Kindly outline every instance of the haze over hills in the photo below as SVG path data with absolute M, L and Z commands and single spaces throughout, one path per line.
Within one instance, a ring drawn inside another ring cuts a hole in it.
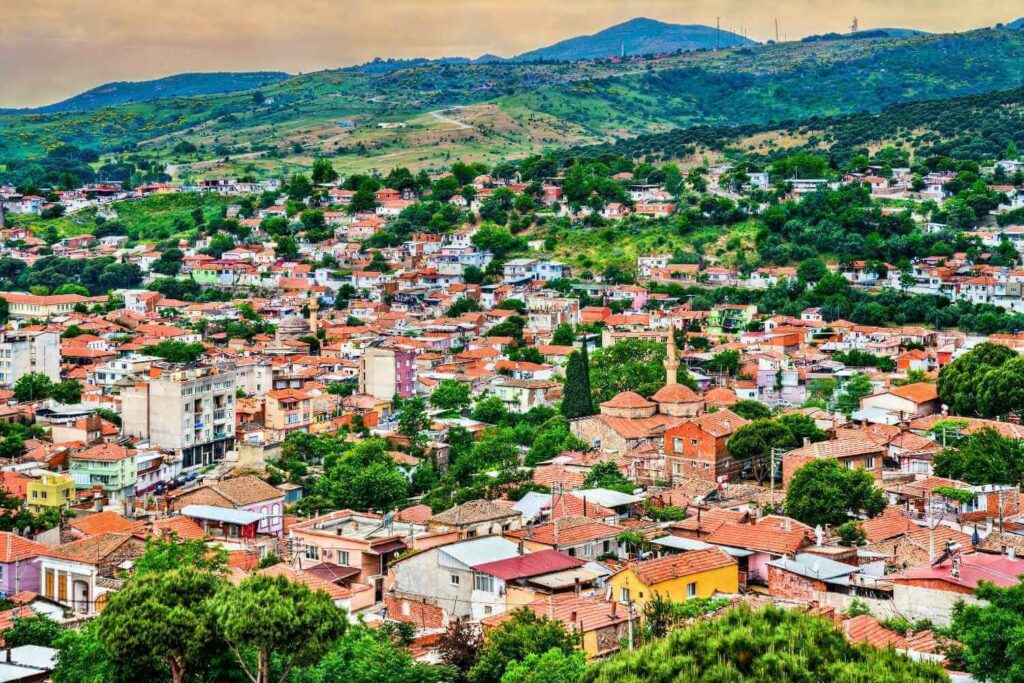
M 514 61 L 528 61 L 547 60 L 570 61 L 602 58 L 620 55 L 623 51 L 627 55 L 640 55 L 681 50 L 685 51 L 731 47 L 752 44 L 756 42 L 734 33 L 702 25 L 687 25 L 671 24 L 643 17 L 639 17 L 603 30 L 592 35 L 579 36 L 515 56 Z
M 50 113 L 84 111 L 110 106 L 168 98 L 227 93 L 258 88 L 286 79 L 291 75 L 284 72 L 261 71 L 257 72 L 203 72 L 178 74 L 151 80 L 131 82 L 112 82 L 101 85 L 62 101 L 36 108 L 20 110 L 0 109 L 0 113 Z

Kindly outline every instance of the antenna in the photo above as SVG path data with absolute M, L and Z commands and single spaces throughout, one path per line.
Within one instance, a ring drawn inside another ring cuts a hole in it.
M 779 41 L 779 31 L 778 18 L 776 17 L 774 21 L 775 25 L 775 42 L 778 43 Z
M 857 17 L 854 17 L 850 28 L 852 34 L 853 33 L 857 33 L 859 29 L 859 23 Z

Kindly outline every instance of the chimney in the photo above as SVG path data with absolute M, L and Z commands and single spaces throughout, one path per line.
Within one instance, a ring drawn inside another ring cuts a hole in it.
M 1007 550 L 1007 558 L 1012 561 L 1016 559 L 1016 552 L 1015 547 L 1009 546 Z
M 785 519 L 784 527 L 786 532 L 788 532 L 792 531 L 792 528 L 791 519 L 787 517 Z
M 575 610 L 571 612 L 570 617 L 570 622 L 575 626 L 577 619 L 577 613 Z
M 524 555 L 524 543 L 522 539 L 520 539 L 517 546 L 517 554 L 520 556 Z
M 579 577 L 574 578 L 574 593 L 579 596 L 581 586 Z M 573 618 L 572 621 L 575 621 L 575 618 Z
M 803 445 L 804 447 L 809 446 L 811 442 L 810 441 L 809 437 L 803 437 Z
M 616 617 L 617 611 L 617 602 L 613 600 L 611 602 L 611 612 L 610 616 L 613 618 Z

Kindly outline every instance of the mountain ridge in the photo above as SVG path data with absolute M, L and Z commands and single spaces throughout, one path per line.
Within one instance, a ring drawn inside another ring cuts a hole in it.
M 104 107 L 180 97 L 229 93 L 257 88 L 290 78 L 290 74 L 278 71 L 255 71 L 251 72 L 189 72 L 171 75 L 159 78 L 136 81 L 117 81 L 105 83 L 60 101 L 39 107 L 0 109 L 0 114 L 43 114 L 87 111 Z
M 738 34 L 708 26 L 696 24 L 691 25 L 673 24 L 645 17 L 636 18 L 614 25 L 592 34 L 572 37 L 547 46 L 516 55 L 511 61 L 573 61 L 618 56 L 623 52 L 628 56 L 663 52 L 686 51 L 718 47 L 722 48 L 756 44 L 755 42 Z

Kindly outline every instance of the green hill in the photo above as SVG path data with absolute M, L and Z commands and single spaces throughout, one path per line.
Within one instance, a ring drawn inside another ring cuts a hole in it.
M 543 60 L 570 61 L 605 58 L 619 55 L 623 52 L 627 55 L 640 55 L 667 52 L 722 48 L 754 44 L 752 40 L 728 31 L 718 31 L 713 27 L 698 25 L 677 25 L 641 17 L 610 27 L 592 35 L 574 37 L 543 48 L 524 53 L 515 57 L 515 61 L 536 61 Z
M 454 157 L 492 162 L 575 144 L 606 142 L 693 126 L 771 125 L 775 122 L 878 111 L 900 102 L 942 99 L 1024 86 L 1024 32 L 986 29 L 959 34 L 844 39 L 747 46 L 727 50 L 691 52 L 618 64 L 603 60 L 584 62 L 413 62 L 411 66 L 324 71 L 287 78 L 260 88 L 261 98 L 250 91 L 131 103 L 78 112 L 0 115 L 0 162 L 32 159 L 64 143 L 106 154 L 127 152 L 159 168 L 169 167 L 175 177 L 235 174 L 276 175 L 308 168 L 314 156 L 329 156 L 340 172 L 387 170 L 397 165 L 431 169 L 443 167 Z
M 0 113 L 15 113 L 36 114 L 83 111 L 135 102 L 142 102 L 163 99 L 232 92 L 259 88 L 289 77 L 285 72 L 218 72 L 214 73 L 184 73 L 153 80 L 134 82 L 115 82 L 104 84 L 57 103 L 26 110 L 0 110 Z

